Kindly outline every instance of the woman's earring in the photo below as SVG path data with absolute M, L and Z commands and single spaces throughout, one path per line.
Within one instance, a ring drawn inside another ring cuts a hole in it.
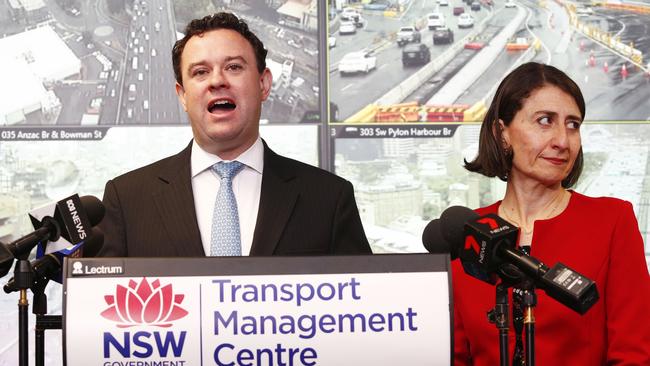
M 505 155 L 509 157 L 513 155 L 512 147 L 505 142 L 505 140 L 502 140 L 502 144 Z

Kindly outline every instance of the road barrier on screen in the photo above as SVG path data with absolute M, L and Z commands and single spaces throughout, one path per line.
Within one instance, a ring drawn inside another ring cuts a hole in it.
M 640 13 L 645 14 L 650 14 L 650 6 L 641 4 L 619 4 L 603 2 L 601 3 L 596 3 L 597 5 L 608 8 L 613 9 L 622 10 Z
M 421 107 L 414 103 L 404 103 L 406 104 L 401 104 L 389 106 L 379 106 L 376 115 L 375 122 L 416 122 L 420 120 L 419 116 Z
M 589 24 L 583 23 L 577 15 L 575 6 L 572 4 L 565 4 L 569 13 L 571 23 L 576 30 L 585 36 L 600 44 L 644 70 L 648 71 L 643 59 L 643 53 L 639 50 L 635 48 L 633 43 L 627 44 L 621 42 L 619 37 L 614 37 L 609 33 Z M 650 13 L 650 7 L 639 5 L 607 4 L 599 4 L 608 8 L 613 8 L 645 13 Z
M 412 122 L 480 122 L 485 115 L 487 108 L 484 100 L 481 100 L 472 105 L 419 105 L 415 102 L 398 104 L 387 106 L 368 105 L 345 121 L 348 123 L 352 122 L 359 123 L 389 123 Z
M 465 111 L 469 108 L 469 105 L 451 105 L 449 106 L 430 106 L 426 107 L 426 111 L 427 121 L 436 122 L 461 122 L 466 121 Z
M 487 107 L 484 100 L 480 100 L 470 107 L 464 112 L 464 117 L 466 122 L 481 122 L 487 112 Z
M 376 121 L 375 118 L 377 113 L 378 107 L 374 104 L 370 104 L 365 107 L 344 121 L 344 122 L 348 123 L 352 122 L 357 123 L 371 123 Z
M 516 40 L 515 42 L 511 42 L 507 43 L 505 47 L 507 51 L 523 51 L 527 50 L 530 46 L 529 42 L 527 40 L 521 41 L 523 40 Z
M 412 122 L 480 122 L 483 118 L 487 110 L 484 100 L 481 100 L 472 105 L 419 105 L 415 102 L 398 104 L 387 106 L 378 106 L 374 104 L 368 105 L 344 121 L 346 123 L 389 123 Z

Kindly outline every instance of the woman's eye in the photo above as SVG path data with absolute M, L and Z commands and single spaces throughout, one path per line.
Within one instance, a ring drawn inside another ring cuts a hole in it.
M 538 119 L 538 123 L 542 124 L 543 125 L 549 125 L 551 123 L 551 119 L 547 116 L 543 116 Z
M 569 121 L 567 124 L 568 127 L 572 129 L 579 129 L 581 125 L 581 122 L 577 121 Z

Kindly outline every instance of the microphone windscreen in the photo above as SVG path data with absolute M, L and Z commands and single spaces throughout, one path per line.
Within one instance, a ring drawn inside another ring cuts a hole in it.
M 101 222 L 105 214 L 105 208 L 103 204 L 97 197 L 87 195 L 80 197 L 80 199 L 83 207 L 90 222 L 91 226 L 95 226 Z
M 446 209 L 442 214 L 440 219 L 441 223 L 441 232 L 443 237 L 455 248 L 462 246 L 465 240 L 464 225 L 469 221 L 479 218 L 478 214 L 469 208 L 461 206 L 453 206 Z
M 422 241 L 425 248 L 429 253 L 436 254 L 451 254 L 451 260 L 454 260 L 457 256 L 457 252 L 452 248 L 447 240 L 443 236 L 441 230 L 441 223 L 439 219 L 434 219 L 426 226 L 423 232 L 422 237 Z

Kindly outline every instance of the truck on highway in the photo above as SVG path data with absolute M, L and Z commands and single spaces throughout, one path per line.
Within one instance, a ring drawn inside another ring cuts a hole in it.
M 415 27 L 411 26 L 405 26 L 401 27 L 397 33 L 397 42 L 399 47 L 408 43 L 415 43 L 415 42 L 419 43 L 421 40 L 421 35 L 419 31 Z

